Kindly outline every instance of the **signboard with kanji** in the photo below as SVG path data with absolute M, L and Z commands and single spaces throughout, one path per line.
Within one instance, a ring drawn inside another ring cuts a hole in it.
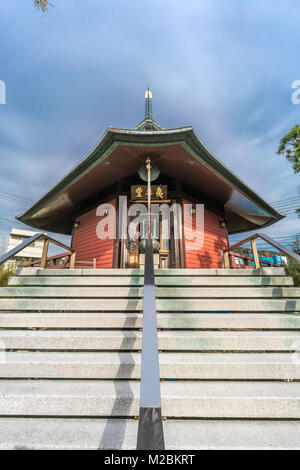
M 131 186 L 131 200 L 134 201 L 146 201 L 148 198 L 148 189 L 147 185 L 133 185 L 135 186 Z M 151 188 L 151 200 L 154 201 L 163 201 L 167 199 L 167 186 L 165 185 L 152 185 Z

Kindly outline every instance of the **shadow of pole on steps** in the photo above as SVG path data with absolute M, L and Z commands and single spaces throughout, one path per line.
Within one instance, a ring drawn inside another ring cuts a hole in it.
M 120 414 L 125 417 L 129 416 L 129 413 L 135 397 L 134 393 L 129 382 L 136 364 L 131 352 L 126 352 L 126 361 L 128 361 L 127 365 L 122 364 L 123 355 L 122 351 L 125 350 L 129 351 L 133 349 L 136 343 L 138 337 L 132 330 L 132 337 L 126 337 L 126 330 L 120 330 L 124 335 L 120 348 L 118 352 L 120 360 L 120 364 L 114 380 L 114 385 L 116 394 L 116 398 L 110 414 L 112 417 L 116 416 L 116 418 L 112 418 L 107 421 L 98 449 L 113 449 L 118 450 L 122 448 L 125 438 L 127 422 L 125 418 L 121 419 L 117 418 Z M 129 299 L 124 315 L 131 313 L 140 313 L 137 308 L 142 299 Z M 126 317 L 123 325 L 123 329 L 128 327 L 132 328 L 136 325 L 137 319 L 136 317 L 133 327 L 131 318 Z M 126 395 L 126 402 L 121 398 Z M 119 426 L 115 426 L 117 422 Z

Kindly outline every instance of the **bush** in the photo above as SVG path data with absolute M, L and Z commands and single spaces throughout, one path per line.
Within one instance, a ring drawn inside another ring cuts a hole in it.
M 293 277 L 295 287 L 300 287 L 300 264 L 296 262 L 291 259 L 289 259 L 289 265 L 285 266 L 285 271 L 287 275 Z
M 0 266 L 0 287 L 5 287 L 7 286 L 9 277 L 15 275 L 15 270 L 12 268 L 5 268 Z

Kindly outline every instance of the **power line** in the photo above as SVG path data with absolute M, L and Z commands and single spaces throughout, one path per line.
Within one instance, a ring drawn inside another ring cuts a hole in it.
M 300 198 L 298 199 L 297 199 L 289 201 L 285 201 L 281 203 L 276 204 L 272 204 L 274 205 L 272 206 L 276 208 L 289 206 L 291 205 L 295 205 L 299 204 L 300 200 Z
M 279 243 L 286 241 L 286 242 L 290 241 L 294 241 L 298 239 L 300 242 L 300 235 L 297 239 L 297 235 L 296 237 L 282 237 L 274 238 L 275 240 L 281 242 Z M 261 240 L 257 240 L 258 244 L 260 241 Z
M 300 207 L 300 201 L 298 205 L 282 207 L 280 208 L 274 208 L 277 210 L 282 213 L 286 213 L 284 214 L 296 212 Z
M 288 209 L 281 212 L 286 215 L 297 213 L 298 209 L 299 208 L 294 208 L 292 209 Z
M 277 236 L 271 237 L 275 240 L 284 239 L 294 239 L 298 237 L 300 238 L 300 233 L 297 233 L 293 235 Z M 236 235 L 230 237 L 235 238 L 238 236 Z M 263 240 L 257 239 L 258 243 L 259 242 Z M 251 241 L 247 242 L 250 243 L 250 242 Z
M 299 201 L 292 202 L 283 204 L 284 205 L 273 206 L 277 209 L 281 209 L 290 207 L 294 207 L 299 206 L 300 202 L 300 198 Z
M 11 219 L 3 217 L 0 217 L 0 221 L 12 223 L 16 223 L 19 224 L 24 225 L 23 223 L 18 221 L 18 220 Z
M 0 199 L 6 200 L 12 202 L 24 205 L 28 205 L 33 203 L 34 201 L 27 198 L 21 197 L 19 196 L 6 193 L 0 192 Z
M 282 214 L 287 215 L 293 214 L 297 213 L 298 209 L 299 208 L 295 208 L 293 209 L 289 209 L 280 211 Z
M 300 200 L 300 198 L 298 199 L 297 199 L 293 201 L 287 201 L 280 204 L 276 204 L 272 206 L 276 207 L 285 207 L 293 205 L 295 205 L 299 204 Z
M 24 197 L 22 196 L 14 195 L 10 193 L 0 192 L 1 195 L 3 195 L 19 199 L 28 201 L 29 202 L 35 202 L 29 198 Z
M 300 198 L 299 194 L 298 196 L 296 196 L 289 198 L 276 201 L 275 202 L 271 202 L 272 205 L 274 205 L 282 203 L 293 200 L 298 199 L 300 199 Z
M 271 205 L 273 205 L 276 210 L 284 213 L 287 215 L 295 214 L 299 208 L 300 206 L 300 196 L 298 195 L 299 196 L 295 196 L 276 201 L 271 203 Z
M 299 236 L 300 238 L 300 232 L 296 231 L 298 232 L 296 232 L 292 235 L 288 235 L 278 236 L 275 235 L 275 237 L 272 237 L 277 239 L 282 238 L 291 238 Z
M 273 207 L 278 210 L 282 210 L 284 208 L 290 207 L 299 206 L 300 202 L 300 199 L 296 201 L 292 201 L 289 203 L 285 203 L 281 205 L 274 205 Z
M 280 212 L 284 212 L 292 210 L 298 210 L 296 209 L 300 208 L 300 201 L 297 205 L 285 206 L 279 208 L 275 208 L 276 210 Z
M 23 202 L 5 198 L 1 198 L 1 195 L 0 198 L 0 202 L 2 206 L 6 204 L 8 201 L 8 203 L 12 203 L 20 208 L 23 208 L 28 207 L 28 203 Z
M 292 215 L 297 213 L 297 209 L 293 210 L 287 211 L 283 211 L 283 212 L 285 216 Z
M 274 204 L 274 205 L 283 203 L 290 202 L 296 200 L 300 198 L 300 195 L 298 195 L 290 198 L 282 199 L 277 201 L 273 201 L 272 204 Z
M 288 201 L 283 201 L 280 203 L 274 204 L 274 206 L 279 207 L 277 206 L 282 206 L 293 205 L 299 203 L 300 199 L 300 197 L 294 200 Z
M 285 245 L 291 245 L 295 244 L 300 243 L 300 242 L 299 238 L 298 240 L 285 241 L 281 241 L 277 242 L 284 246 Z M 267 242 L 262 242 L 264 243 L 257 243 L 257 245 L 270 246 Z

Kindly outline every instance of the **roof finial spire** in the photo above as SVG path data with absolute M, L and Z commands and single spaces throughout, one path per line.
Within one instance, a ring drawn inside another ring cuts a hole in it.
M 150 90 L 149 85 L 145 94 L 145 119 L 151 119 L 152 121 L 152 93 Z

